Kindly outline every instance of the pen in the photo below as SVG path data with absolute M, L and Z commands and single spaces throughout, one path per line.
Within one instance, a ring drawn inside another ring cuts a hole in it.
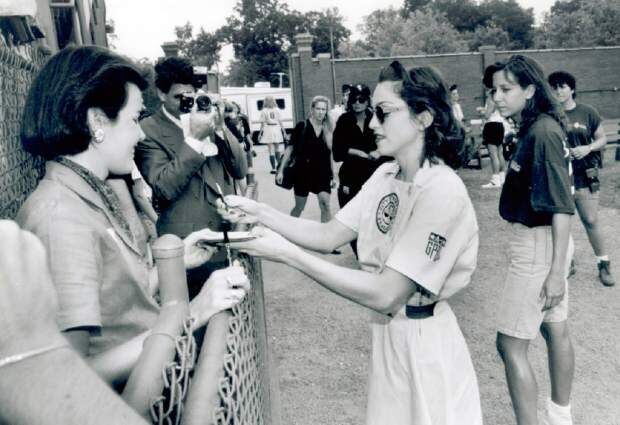
M 223 225 L 224 245 L 226 250 L 227 256 L 228 266 L 230 267 L 232 264 L 232 257 L 229 244 L 230 242 L 228 234 L 228 228 L 230 224 L 226 222 Z M 219 193 L 221 199 L 228 210 L 228 206 L 229 207 L 224 198 L 224 195 L 220 185 L 216 182 L 215 184 L 216 188 Z

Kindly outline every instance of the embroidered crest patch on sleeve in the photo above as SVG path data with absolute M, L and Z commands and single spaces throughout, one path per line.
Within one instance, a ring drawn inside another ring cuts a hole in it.
M 433 261 L 438 261 L 440 258 L 440 252 L 443 246 L 444 247 L 446 243 L 446 239 L 442 236 L 438 234 L 431 232 L 429 236 L 428 241 L 425 252 L 429 257 Z
M 392 226 L 395 218 L 397 214 L 399 205 L 399 201 L 398 197 L 396 193 L 390 193 L 381 199 L 378 206 L 376 214 L 376 221 L 378 229 L 384 234 L 388 232 Z

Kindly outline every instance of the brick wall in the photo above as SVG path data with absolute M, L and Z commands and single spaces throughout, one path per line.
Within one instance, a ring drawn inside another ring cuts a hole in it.
M 324 95 L 333 100 L 340 101 L 340 87 L 345 83 L 364 83 L 374 90 L 380 70 L 394 59 L 398 59 L 407 67 L 418 65 L 432 65 L 440 71 L 448 85 L 458 84 L 461 103 L 466 118 L 477 118 L 475 107 L 484 104 L 484 93 L 481 81 L 484 67 L 497 60 L 501 60 L 514 53 L 522 53 L 532 57 L 541 63 L 547 73 L 563 69 L 575 75 L 577 79 L 578 100 L 596 107 L 604 118 L 620 118 L 620 47 L 606 47 L 571 49 L 521 51 L 517 52 L 495 51 L 492 46 L 482 46 L 480 52 L 453 54 L 409 56 L 386 58 L 337 59 L 333 63 L 335 76 L 336 96 L 333 92 L 332 62 L 326 53 L 313 59 L 309 45 L 312 39 L 306 34 L 296 40 L 300 50 L 290 57 L 290 67 L 291 83 L 295 105 L 295 119 L 299 120 L 308 115 L 310 99 L 316 95 Z

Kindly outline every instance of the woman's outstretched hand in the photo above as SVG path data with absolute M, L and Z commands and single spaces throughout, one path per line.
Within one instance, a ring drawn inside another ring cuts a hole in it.
M 235 224 L 239 223 L 244 224 L 253 224 L 259 221 L 257 217 L 259 212 L 260 204 L 252 199 L 234 195 L 229 195 L 225 197 L 225 203 L 219 199 L 217 201 L 217 211 L 223 219 L 231 223 Z
M 245 296 L 250 287 L 250 282 L 244 269 L 236 259 L 232 266 L 222 269 L 213 272 L 203 286 L 198 296 L 191 301 L 190 308 L 192 316 L 196 318 L 196 326 L 200 327 L 206 324 L 210 317 L 219 312 L 231 308 L 240 302 Z
M 279 262 L 285 262 L 287 256 L 298 248 L 297 246 L 289 241 L 279 234 L 267 228 L 260 226 L 256 226 L 251 230 L 250 234 L 256 238 L 248 241 L 231 243 L 230 246 L 231 248 L 248 254 L 257 257 Z

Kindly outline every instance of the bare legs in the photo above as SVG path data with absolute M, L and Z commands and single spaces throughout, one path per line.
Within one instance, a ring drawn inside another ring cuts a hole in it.
M 321 213 L 321 222 L 325 223 L 331 220 L 330 203 L 330 194 L 327 192 L 319 192 L 317 195 L 319 206 Z M 291 216 L 298 217 L 300 216 L 304 209 L 307 201 L 307 196 L 299 196 L 295 195 L 295 204 L 293 208 L 290 213 Z
M 530 340 L 517 338 L 497 333 L 497 348 L 504 363 L 508 387 L 518 425 L 538 425 L 537 410 L 537 401 L 538 391 L 535 377 L 531 365 L 527 356 Z M 568 330 L 567 321 L 550 323 L 546 322 L 541 325 L 541 332 L 547 344 L 549 373 L 551 381 L 551 398 L 554 403 L 565 407 L 569 404 L 574 372 L 574 353 Z

